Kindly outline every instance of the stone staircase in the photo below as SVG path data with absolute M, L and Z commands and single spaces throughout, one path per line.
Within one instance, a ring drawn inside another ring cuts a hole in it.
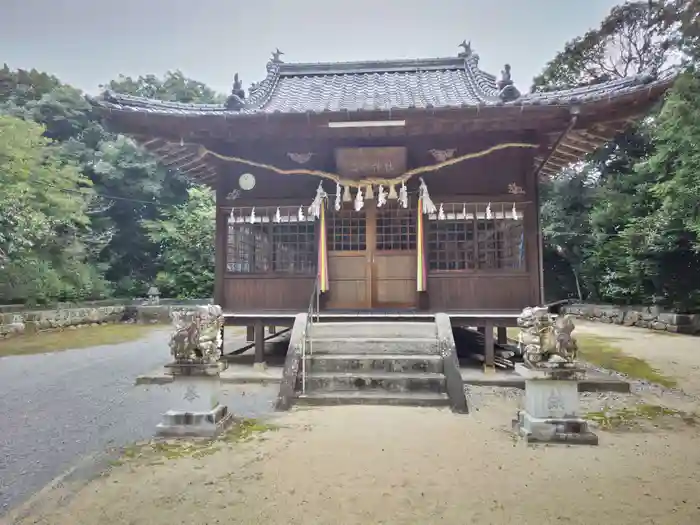
M 367 404 L 423 406 L 452 406 L 447 386 L 447 378 L 445 373 L 446 359 L 441 351 L 436 322 L 347 322 L 343 323 L 319 323 L 311 326 L 312 353 L 306 356 L 304 390 L 301 366 L 297 378 L 296 391 L 297 403 L 313 405 Z

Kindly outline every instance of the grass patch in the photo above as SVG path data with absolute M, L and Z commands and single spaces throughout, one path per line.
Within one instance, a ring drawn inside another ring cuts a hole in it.
M 236 420 L 228 431 L 215 439 L 201 439 L 159 440 L 143 443 L 139 443 L 123 448 L 119 459 L 111 462 L 112 466 L 117 466 L 134 461 L 145 463 L 152 466 L 161 465 L 166 461 L 184 458 L 202 458 L 213 454 L 219 451 L 223 445 L 231 444 L 248 441 L 257 435 L 267 432 L 276 430 L 280 427 L 253 419 L 240 418 Z
M 103 345 L 110 345 L 139 340 L 157 328 L 162 328 L 162 325 L 147 325 L 118 323 L 53 331 L 42 332 L 35 334 L 27 334 L 0 340 L 0 357 L 58 352 L 71 349 L 77 349 Z
M 678 383 L 672 378 L 664 375 L 650 366 L 646 361 L 629 355 L 610 343 L 616 339 L 590 335 L 577 337 L 579 349 L 579 358 L 596 366 L 621 373 L 631 378 L 648 381 L 667 387 L 674 387 Z
M 644 380 L 667 387 L 674 387 L 678 384 L 675 379 L 664 375 L 653 368 L 645 361 L 627 354 L 613 344 L 619 338 L 605 337 L 593 335 L 577 335 L 574 331 L 574 336 L 577 341 L 579 349 L 578 358 L 595 366 L 623 374 L 632 379 Z M 510 327 L 507 331 L 509 338 L 517 340 L 520 329 Z
M 691 427 L 696 424 L 696 418 L 695 414 L 691 414 L 658 405 L 648 404 L 642 404 L 631 408 L 624 408 L 615 410 L 604 408 L 602 411 L 586 413 L 585 418 L 596 423 L 604 430 L 617 430 L 628 429 L 638 425 L 644 422 L 652 422 L 663 418 L 672 417 L 678 418 Z

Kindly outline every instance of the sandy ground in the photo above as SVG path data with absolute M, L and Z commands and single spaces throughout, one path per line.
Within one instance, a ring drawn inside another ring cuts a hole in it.
M 18 525 L 40 524 L 63 525 L 106 523 L 135 525 L 218 524 L 302 524 L 306 525 L 397 524 L 583 524 L 636 524 L 680 525 L 700 523 L 700 428 L 670 416 L 614 432 L 598 429 L 600 446 L 529 446 L 514 437 L 509 424 L 523 398 L 519 391 L 477 387 L 470 389 L 471 415 L 454 415 L 449 410 L 361 406 L 294 410 L 273 420 L 280 429 L 256 435 L 249 441 L 223 444 L 211 454 L 173 459 L 147 457 L 126 462 L 90 483 L 65 484 L 46 491 L 35 500 L 30 515 L 15 519 Z M 684 403 L 700 408 L 694 397 L 700 393 L 700 378 L 696 377 L 700 359 L 700 339 L 678 336 L 666 336 L 610 326 L 581 325 L 581 333 L 593 327 L 598 335 L 622 338 L 620 346 L 678 379 L 688 395 Z M 629 405 L 639 402 L 640 395 L 593 394 L 583 398 L 584 410 L 598 410 L 605 405 Z M 679 397 L 669 393 L 675 403 Z

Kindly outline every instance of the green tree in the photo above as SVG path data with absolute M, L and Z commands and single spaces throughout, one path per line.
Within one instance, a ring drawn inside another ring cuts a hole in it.
M 559 52 L 545 67 L 542 73 L 533 80 L 532 91 L 546 91 L 569 88 L 580 85 L 597 83 L 645 72 L 657 72 L 666 64 L 673 54 L 669 24 L 675 11 L 669 9 L 665 2 L 655 0 L 632 1 L 614 7 L 598 28 L 589 31 L 584 35 L 567 42 L 563 51 Z
M 167 72 L 162 80 L 154 75 L 140 76 L 136 79 L 121 75 L 115 80 L 110 81 L 107 85 L 102 87 L 116 92 L 160 100 L 190 103 L 221 103 L 225 102 L 225 97 L 198 81 L 187 78 L 180 70 Z
M 163 219 L 158 221 L 143 221 L 152 241 L 159 246 L 160 252 L 158 257 L 162 267 L 155 282 L 162 292 L 170 296 L 185 297 L 211 297 L 213 293 L 214 271 L 214 227 L 215 209 L 213 192 L 207 188 L 193 187 L 188 192 L 189 197 L 186 203 L 163 210 Z
M 44 134 L 45 129 L 38 124 L 7 115 L 0 115 L 0 180 L 3 190 L 0 196 L 0 255 L 4 261 L 0 274 L 0 293 L 6 300 L 15 301 L 44 302 L 53 298 L 70 299 L 101 296 L 107 293 L 105 283 L 88 261 L 82 240 L 89 228 L 89 218 L 87 214 L 92 196 L 90 181 L 81 174 L 78 166 L 63 159 L 58 148 Z
M 549 254 L 549 265 L 556 264 L 555 257 L 561 258 L 570 269 L 577 298 L 582 301 L 589 294 L 581 280 L 586 254 L 590 244 L 591 229 L 589 216 L 595 189 L 591 179 L 590 168 L 580 170 L 569 170 L 560 177 L 540 184 L 542 199 L 541 216 L 543 224 L 543 236 L 547 246 L 553 252 Z

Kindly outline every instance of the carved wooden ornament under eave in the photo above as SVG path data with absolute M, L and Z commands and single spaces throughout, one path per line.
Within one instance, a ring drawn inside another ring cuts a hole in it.
M 297 153 L 289 152 L 287 154 L 290 159 L 296 163 L 302 165 L 307 164 L 313 156 L 313 152 L 301 153 Z
M 452 158 L 456 152 L 456 149 L 446 149 L 442 150 L 434 149 L 428 150 L 437 162 L 443 162 Z
M 524 195 L 525 193 L 524 189 L 520 186 L 514 182 L 508 185 L 508 192 L 509 194 L 518 195 Z

